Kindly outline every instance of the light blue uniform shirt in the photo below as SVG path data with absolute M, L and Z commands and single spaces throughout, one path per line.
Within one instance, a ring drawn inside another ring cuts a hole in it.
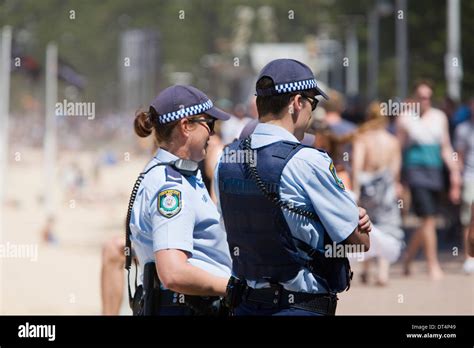
M 305 210 L 316 212 L 322 222 L 320 223 L 283 210 L 284 215 L 293 236 L 324 252 L 324 230 L 326 230 L 333 241 L 337 243 L 344 241 L 355 229 L 358 224 L 358 207 L 349 193 L 338 184 L 338 179 L 334 168 L 332 173 L 330 169 L 332 162 L 331 158 L 325 153 L 312 148 L 303 148 L 290 159 L 283 170 L 281 179 L 280 192 L 281 199 Z M 259 123 L 251 137 L 252 148 L 256 149 L 281 140 L 299 142 L 294 136 L 282 127 L 270 124 Z M 318 280 L 308 269 L 302 268 L 294 279 L 281 284 L 289 291 L 315 293 L 327 293 L 324 282 Z M 248 285 L 254 288 L 268 287 L 270 283 L 263 281 L 247 280 Z M 215 171 L 214 186 L 219 201 L 218 174 L 218 164 Z M 300 255 L 307 259 L 306 254 L 300 250 Z M 220 201 L 217 208 L 221 212 Z
M 185 177 L 174 173 L 172 177 L 166 175 L 165 166 L 158 166 L 146 174 L 139 188 L 133 207 L 130 224 L 133 249 L 139 261 L 141 272 L 147 262 L 156 262 L 154 252 L 165 249 L 178 249 L 187 252 L 189 256 L 188 262 L 216 276 L 229 278 L 231 271 L 231 260 L 225 231 L 219 224 L 220 216 L 202 180 L 200 171 L 196 176 Z M 169 162 L 179 158 L 162 149 L 158 149 L 156 155 L 147 165 L 145 170 L 160 162 Z

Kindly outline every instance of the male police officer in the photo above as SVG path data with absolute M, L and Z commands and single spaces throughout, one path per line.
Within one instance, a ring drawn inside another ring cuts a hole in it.
M 308 67 L 300 62 L 288 59 L 279 59 L 271 62 L 263 68 L 257 82 L 257 107 L 260 121 L 252 135 L 244 140 L 239 140 L 229 145 L 216 168 L 215 177 L 215 186 L 233 260 L 233 276 L 228 286 L 227 301 L 235 315 L 335 315 L 337 293 L 348 288 L 352 275 L 347 259 L 336 252 L 335 245 L 357 245 L 363 251 L 369 249 L 370 220 L 363 209 L 359 209 L 345 189 L 343 182 L 338 178 L 331 159 L 326 153 L 300 144 L 317 103 L 316 95 L 320 95 L 327 99 L 326 94 L 317 86 L 314 75 Z M 240 159 L 248 159 L 254 153 L 253 159 L 244 163 L 235 163 Z M 243 150 L 245 155 L 239 155 Z

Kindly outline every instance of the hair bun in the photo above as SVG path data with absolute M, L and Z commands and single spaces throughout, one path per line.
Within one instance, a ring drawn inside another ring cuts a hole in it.
M 135 116 L 134 125 L 134 129 L 136 134 L 141 137 L 146 137 L 150 135 L 152 133 L 153 125 L 152 121 L 150 117 L 150 112 L 138 111 Z

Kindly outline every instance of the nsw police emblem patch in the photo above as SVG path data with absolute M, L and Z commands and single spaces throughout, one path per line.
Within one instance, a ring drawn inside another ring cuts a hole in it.
M 343 182 L 337 175 L 335 167 L 333 163 L 334 162 L 331 162 L 329 168 L 329 169 L 337 184 L 341 189 L 345 190 L 345 187 Z
M 168 189 L 160 192 L 158 196 L 158 209 L 161 214 L 166 217 L 170 218 L 174 216 L 180 212 L 182 207 L 181 194 L 180 190 Z

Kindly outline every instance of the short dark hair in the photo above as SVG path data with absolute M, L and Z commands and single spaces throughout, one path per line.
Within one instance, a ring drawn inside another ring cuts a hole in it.
M 256 104 L 259 118 L 265 115 L 270 114 L 278 115 L 290 102 L 291 98 L 299 94 L 305 96 L 314 97 L 317 95 L 316 90 L 307 90 L 297 91 L 289 93 L 284 93 L 275 95 L 265 96 L 257 96 L 256 100 Z M 256 85 L 256 89 L 268 89 L 274 87 L 274 83 L 272 79 L 267 76 L 263 76 L 258 80 Z M 307 100 L 303 98 L 303 103 L 307 103 Z
M 257 96 L 256 101 L 257 110 L 260 118 L 261 117 L 270 113 L 274 114 L 278 114 L 289 104 L 292 97 L 299 93 L 284 93 L 284 94 L 265 96 Z M 274 87 L 274 82 L 270 77 L 264 76 L 258 80 L 256 86 L 257 89 L 265 89 Z

